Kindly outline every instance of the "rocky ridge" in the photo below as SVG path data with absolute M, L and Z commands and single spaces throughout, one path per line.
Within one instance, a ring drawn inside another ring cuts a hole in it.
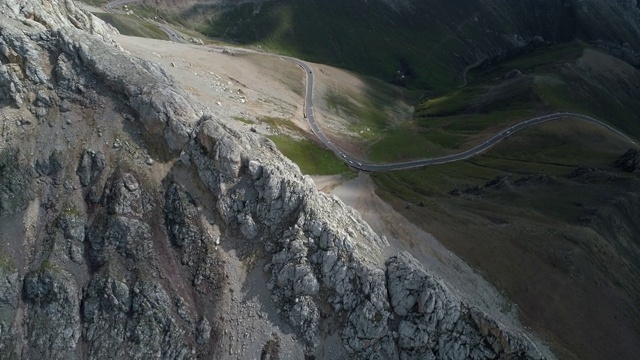
M 615 162 L 615 166 L 627 172 L 632 172 L 640 170 L 640 151 L 632 149 L 630 149 Z
M 0 2 L 0 112 L 2 120 L 0 162 L 0 358 L 230 358 L 326 356 L 318 350 L 335 341 L 342 345 L 335 353 L 358 358 L 441 359 L 550 358 L 516 327 L 503 325 L 459 299 L 406 252 L 384 260 L 382 249 L 387 245 L 356 213 L 336 198 L 319 193 L 310 178 L 301 175 L 296 166 L 281 155 L 271 141 L 250 132 L 239 132 L 196 110 L 188 97 L 158 66 L 130 57 L 109 39 L 111 28 L 77 8 L 72 1 L 4 1 Z M 248 312 L 238 306 L 236 292 L 250 276 L 265 280 L 268 291 L 258 307 L 248 309 L 269 324 L 272 333 L 260 335 L 262 329 L 238 322 Z M 227 349 L 229 331 L 247 326 L 247 338 L 232 339 L 240 348 Z M 250 350 L 255 337 L 260 339 L 261 352 Z M 235 258 L 243 265 L 234 269 Z

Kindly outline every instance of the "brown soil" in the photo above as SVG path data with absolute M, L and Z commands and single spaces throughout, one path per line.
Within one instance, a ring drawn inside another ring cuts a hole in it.
M 269 132 L 265 125 L 260 125 L 260 119 L 266 117 L 282 118 L 291 121 L 303 130 L 309 128 L 302 114 L 303 105 L 304 73 L 297 65 L 277 57 L 258 54 L 244 54 L 230 50 L 228 55 L 219 49 L 201 45 L 172 43 L 166 41 L 123 36 L 116 36 L 116 41 L 133 55 L 159 64 L 186 90 L 192 94 L 202 111 L 213 115 L 233 126 L 243 128 L 254 127 L 265 133 Z

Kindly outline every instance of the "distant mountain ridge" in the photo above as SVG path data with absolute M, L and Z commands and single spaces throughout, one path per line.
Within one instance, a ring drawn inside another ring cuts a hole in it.
M 178 16 L 185 24 L 199 23 L 198 29 L 208 35 L 249 44 L 261 44 L 314 61 L 332 64 L 375 76 L 405 86 L 427 89 L 441 89 L 460 84 L 465 68 L 481 60 L 499 59 L 537 44 L 582 40 L 608 52 L 635 66 L 640 66 L 640 8 L 636 0 L 599 1 L 595 0 L 525 0 L 521 1 L 497 0 L 422 1 L 414 0 L 388 1 L 373 0 L 365 1 L 312 0 L 228 1 L 182 3 L 171 0 L 163 0 L 169 10 L 177 8 Z

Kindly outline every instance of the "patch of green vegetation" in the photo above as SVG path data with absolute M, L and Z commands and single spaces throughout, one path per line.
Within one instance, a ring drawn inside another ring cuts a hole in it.
M 243 123 L 251 125 L 255 124 L 255 121 L 249 119 L 241 116 L 235 116 L 232 118 L 238 121 L 243 122 Z
M 273 128 L 283 128 L 287 130 L 296 134 L 301 134 L 301 130 L 291 121 L 286 119 L 276 117 L 266 116 L 258 119 L 259 122 L 267 124 Z
M 34 272 L 39 273 L 46 272 L 51 274 L 58 273 L 60 269 L 49 257 L 51 255 L 47 255 L 47 257 L 41 262 L 39 266 Z
M 325 100 L 326 100 L 330 109 L 338 110 L 343 112 L 347 115 L 351 116 L 355 116 L 357 113 L 357 105 L 350 100 L 346 95 L 330 90 L 329 90 L 325 96 Z
M 584 109 L 581 107 L 568 100 L 565 95 L 569 89 L 569 85 L 565 83 L 544 81 L 545 79 L 535 80 L 536 93 L 540 96 L 540 100 L 555 108 L 586 113 Z
M 446 88 L 454 85 L 458 80 L 458 72 L 442 53 L 452 50 L 457 51 L 464 49 L 464 44 L 452 37 L 448 26 L 440 23 L 424 22 L 424 10 L 399 14 L 392 12 L 385 3 L 371 2 L 364 6 L 357 2 L 341 2 L 337 0 L 293 2 L 280 0 L 264 3 L 244 3 L 236 5 L 197 5 L 181 14 L 184 18 L 198 17 L 203 13 L 210 14 L 209 20 L 199 28 L 206 34 L 216 38 L 224 38 L 244 44 L 250 44 L 268 47 L 279 52 L 317 62 L 330 64 L 368 74 L 411 88 Z M 445 7 L 441 10 L 452 13 L 456 11 L 453 7 Z M 320 21 L 308 21 L 309 14 Z M 465 23 L 457 27 L 462 30 L 469 25 Z M 414 39 L 421 39 L 421 45 L 417 46 Z M 474 4 L 468 4 L 472 13 Z M 470 32 L 469 37 L 479 37 Z M 423 4 L 415 4 L 422 9 Z
M 323 110 L 346 122 L 346 127 L 356 136 L 352 140 L 367 146 L 387 136 L 389 132 L 405 123 L 411 119 L 411 107 L 408 102 L 416 95 L 401 88 L 370 77 L 353 74 L 362 82 L 362 88 L 355 90 L 347 88 L 328 89 L 322 94 L 325 105 Z
M 101 7 L 109 2 L 109 0 L 80 0 L 83 2 L 89 5 L 97 7 Z
M 415 110 L 415 117 L 444 116 L 457 113 L 465 110 L 471 106 L 474 99 L 478 94 L 479 89 L 475 88 L 465 88 L 463 89 L 456 90 L 452 93 L 424 101 L 416 105 Z
M 537 174 L 545 174 L 551 176 L 566 176 L 577 167 L 584 166 L 598 168 L 609 167 L 630 145 L 613 136 L 606 130 L 595 125 L 576 120 L 564 120 L 524 130 L 503 141 L 487 153 L 465 161 L 433 166 L 421 169 L 382 173 L 373 175 L 380 187 L 405 200 L 410 200 L 419 194 L 425 196 L 446 196 L 453 188 L 463 189 L 475 186 L 480 186 L 500 175 L 511 174 L 514 181 L 522 177 Z
M 401 161 L 440 156 L 461 151 L 471 147 L 477 143 L 477 139 L 489 136 L 512 123 L 532 117 L 536 115 L 534 111 L 527 109 L 517 109 L 483 114 L 467 114 L 452 116 L 414 119 L 413 124 L 407 124 L 388 130 L 378 141 L 370 146 L 368 154 L 369 159 L 380 162 L 386 162 Z
M 81 217 L 83 216 L 81 212 L 75 208 L 71 207 L 67 207 L 69 208 L 66 208 L 62 211 L 61 216 L 68 217 Z
M 142 19 L 135 15 L 130 15 L 106 13 L 95 13 L 96 16 L 118 29 L 119 32 L 124 35 L 141 37 L 165 40 L 169 40 L 168 35 L 156 26 L 153 24 Z
M 443 118 L 434 118 L 420 119 L 416 121 L 420 126 L 426 129 L 439 128 L 447 132 L 470 136 L 477 135 L 488 130 L 492 134 L 512 123 L 531 118 L 538 114 L 534 109 L 523 109 L 518 109 L 502 111 L 498 111 L 485 114 L 472 114 L 460 115 Z
M 381 104 L 376 104 L 370 99 L 360 99 L 356 102 L 346 95 L 338 93 L 334 91 L 328 91 L 325 98 L 330 109 L 334 111 L 343 118 L 349 121 L 349 129 L 358 134 L 361 139 L 366 141 L 378 137 L 380 133 L 390 126 L 386 112 L 381 108 Z
M 400 127 L 393 130 L 393 131 L 371 146 L 368 153 L 369 160 L 376 162 L 387 162 L 400 161 L 415 157 L 424 157 L 437 151 L 432 144 L 427 143 L 422 140 L 418 134 L 407 127 Z
M 283 130 L 281 134 L 269 136 L 279 150 L 287 157 L 299 166 L 302 173 L 309 175 L 335 175 L 339 174 L 348 177 L 355 176 L 356 173 L 343 162 L 333 153 L 329 150 L 316 144 L 314 141 L 308 139 L 305 133 L 301 130 L 292 122 L 286 119 L 271 117 L 264 117 L 259 119 L 260 122 L 268 124 L 274 130 Z
M 350 177 L 355 176 L 355 172 L 339 159 L 330 151 L 317 145 L 313 142 L 307 139 L 297 140 L 285 135 L 276 135 L 269 137 L 283 154 L 298 165 L 302 173 L 309 175 L 334 175 L 338 174 Z
M 512 70 L 516 69 L 524 73 L 546 73 L 554 70 L 568 62 L 577 60 L 588 46 L 587 44 L 581 41 L 572 41 L 535 48 L 531 51 L 521 53 L 515 56 L 494 64 L 469 71 L 468 78 L 470 83 L 478 83 L 487 82 L 497 77 L 501 77 L 506 73 Z
M 0 268 L 6 270 L 10 271 L 16 269 L 16 266 L 11 257 L 9 253 L 7 253 L 3 246 L 0 246 Z
M 380 312 L 376 312 L 375 316 L 374 317 L 374 321 L 377 323 L 381 322 L 383 318 L 382 314 Z
M 400 129 L 389 130 L 383 138 L 371 147 L 369 157 L 377 161 L 405 160 L 435 156 L 469 148 L 506 127 L 523 120 L 544 114 L 563 111 L 575 112 L 596 117 L 606 121 L 630 135 L 640 137 L 640 100 L 638 95 L 631 90 L 633 81 L 640 81 L 640 71 L 625 68 L 625 71 L 634 73 L 635 77 L 612 76 L 600 64 L 603 60 L 599 58 L 591 59 L 585 57 L 589 50 L 583 42 L 574 42 L 542 48 L 474 71 L 475 79 L 471 86 L 460 89 L 456 89 L 422 101 L 415 106 L 413 122 Z M 627 64 L 609 57 L 612 66 L 624 68 Z
M 389 131 L 387 135 L 371 146 L 368 155 L 369 159 L 376 162 L 389 162 L 409 160 L 419 158 L 436 157 L 447 153 L 449 149 L 457 149 L 467 139 L 463 136 L 445 132 L 441 130 L 427 131 L 407 126 L 402 126 Z

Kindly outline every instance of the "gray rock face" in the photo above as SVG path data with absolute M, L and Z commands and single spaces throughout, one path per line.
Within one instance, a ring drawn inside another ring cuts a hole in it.
M 615 166 L 623 170 L 628 172 L 632 172 L 640 170 L 640 151 L 632 149 L 630 149 L 615 162 Z
M 88 257 L 92 267 L 97 268 L 97 273 L 88 283 L 82 297 L 84 336 L 91 358 L 160 358 L 181 359 L 192 358 L 195 350 L 189 343 L 185 328 L 181 320 L 170 316 L 175 310 L 180 315 L 184 310 L 182 306 L 175 307 L 166 289 L 154 275 L 152 280 L 141 274 L 155 271 L 152 264 L 158 259 L 151 243 L 151 227 L 144 221 L 145 213 L 142 203 L 142 186 L 130 172 L 114 177 L 106 183 L 102 202 L 103 210 L 99 210 L 93 224 L 86 231 L 86 241 L 89 247 Z M 199 344 L 206 344 L 210 338 L 211 326 L 203 316 L 197 325 L 187 324 L 194 327 L 194 340 Z M 137 280 L 127 279 L 120 266 L 136 269 Z
M 0 65 L 0 100 L 10 100 L 14 106 L 20 108 L 23 104 L 23 88 L 21 79 L 22 75 L 20 68 L 12 65 Z
M 220 231 L 215 225 L 211 226 L 205 221 L 194 200 L 180 184 L 172 183 L 165 194 L 165 203 L 164 212 L 165 224 L 171 244 L 180 250 L 182 264 L 187 266 L 191 275 L 191 280 L 197 291 L 205 293 L 209 287 L 218 287 L 214 280 L 219 274 L 220 261 L 216 250 L 220 240 Z M 205 318 L 198 326 L 202 328 L 197 332 L 204 334 L 209 326 Z M 203 339 L 207 336 L 203 335 L 199 338 Z
M 107 273 L 95 278 L 88 286 L 84 296 L 83 306 L 84 310 L 83 316 L 86 323 L 85 337 L 89 345 L 90 358 L 150 358 L 183 359 L 192 357 L 190 346 L 185 343 L 183 330 L 179 328 L 169 314 L 171 308 L 169 296 L 160 285 L 154 282 L 138 281 L 130 288 L 125 282 L 116 280 Z
M 216 207 L 225 226 L 252 243 L 263 243 L 271 258 L 265 269 L 272 275 L 269 284 L 273 299 L 311 350 L 321 341 L 320 320 L 325 317 L 343 319 L 340 325 L 343 344 L 348 352 L 360 358 L 403 358 L 479 359 L 511 356 L 534 359 L 544 358 L 542 354 L 527 340 L 517 333 L 503 328 L 476 309 L 470 309 L 441 283 L 425 272 L 418 262 L 407 253 L 402 253 L 388 260 L 383 270 L 367 261 L 385 244 L 352 211 L 334 199 L 319 193 L 307 178 L 300 176 L 286 160 L 275 161 L 270 155 L 273 145 L 250 134 L 238 133 L 212 120 L 206 120 L 196 130 L 195 140 L 188 147 L 189 163 L 194 164 L 200 177 L 216 198 Z M 249 220 L 257 230 L 257 235 L 242 230 Z M 323 309 L 322 304 L 329 304 L 330 310 Z M 369 244 L 366 250 L 361 244 Z
M 418 262 L 409 253 L 401 253 L 387 260 L 387 283 L 392 308 L 395 314 L 400 315 L 402 319 L 398 327 L 398 344 L 401 358 L 414 358 L 430 354 L 442 359 L 476 359 L 509 357 L 524 358 L 540 358 L 542 354 L 537 354 L 528 342 L 501 328 L 499 324 L 489 318 L 480 311 L 469 307 L 452 295 L 446 286 L 425 272 Z
M 83 30 L 106 41 L 111 41 L 109 35 L 117 33 L 114 28 L 99 20 L 95 17 L 79 8 L 76 3 L 67 1 L 61 2 L 34 3 L 17 0 L 4 0 L 0 5 L 3 14 L 19 21 L 24 21 L 41 31 L 47 29 L 54 30 L 69 27 L 70 25 Z
M 204 235 L 202 229 L 198 226 L 199 216 L 194 200 L 180 185 L 173 183 L 166 192 L 165 201 L 165 221 L 171 242 L 175 247 L 183 247 L 199 243 Z
M 73 356 L 81 331 L 79 318 L 80 310 L 77 285 L 69 273 L 44 262 L 41 268 L 26 275 L 24 279 L 24 292 L 29 309 L 27 320 L 27 337 L 29 345 L 26 352 L 26 358 L 42 358 L 67 359 Z
M 58 151 L 54 151 L 45 159 L 40 159 L 36 161 L 35 168 L 39 175 L 44 176 L 50 176 L 55 177 L 59 173 L 62 168 L 62 156 Z
M 78 176 L 81 185 L 85 187 L 95 183 L 101 174 L 105 166 L 105 159 L 104 155 L 100 152 L 94 152 L 89 150 L 84 152 L 80 160 L 76 173 Z
M 128 57 L 109 40 L 109 28 L 68 1 L 0 0 L 0 114 L 22 119 L 0 133 L 0 350 L 17 358 L 155 358 L 172 359 L 245 357 L 283 358 L 299 352 L 314 357 L 321 347 L 341 346 L 339 353 L 355 358 L 380 359 L 544 358 L 535 345 L 517 330 L 500 325 L 453 295 L 444 284 L 431 276 L 406 252 L 386 260 L 382 250 L 388 245 L 353 211 L 336 198 L 319 193 L 312 181 L 279 153 L 272 142 L 256 134 L 235 131 L 207 115 L 199 120 L 187 95 L 157 66 Z M 256 312 L 254 331 L 260 332 L 262 324 L 280 332 L 261 334 L 258 353 L 238 353 L 222 347 L 232 341 L 246 348 L 254 339 L 237 319 L 225 318 L 236 301 L 262 304 L 245 308 Z M 248 293 L 229 294 L 230 284 Z M 261 281 L 265 294 L 247 280 Z M 145 162 L 151 155 L 157 162 Z
M 17 269 L 9 257 L 0 250 L 0 352 L 9 358 L 17 356 L 14 345 L 17 340 L 15 333 L 15 329 L 13 322 L 19 307 L 19 288 L 20 290 L 19 275 Z
M 30 195 L 31 190 L 30 179 L 33 173 L 20 162 L 20 152 L 16 149 L 4 149 L 0 151 L 0 215 L 12 213 L 22 208 L 26 203 Z
M 106 212 L 98 212 L 96 221 L 88 228 L 86 239 L 89 245 L 89 257 L 92 264 L 100 266 L 107 262 L 113 252 L 131 261 L 141 261 L 149 255 L 150 228 L 145 222 L 141 221 L 142 213 L 141 191 L 135 178 L 130 174 L 125 174 L 120 178 L 112 179 L 106 186 L 103 195 L 103 204 L 106 209 Z

